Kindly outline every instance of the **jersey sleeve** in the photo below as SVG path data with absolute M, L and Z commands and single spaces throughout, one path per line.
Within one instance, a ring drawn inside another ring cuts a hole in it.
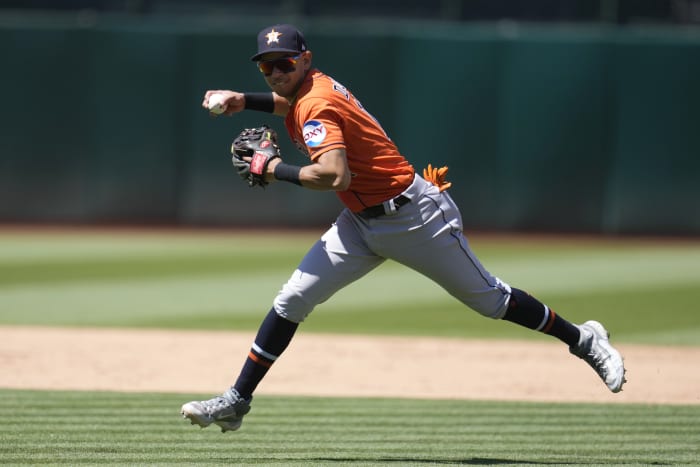
M 334 107 L 327 99 L 313 98 L 308 98 L 299 103 L 299 111 L 297 115 L 297 126 L 302 129 L 302 133 L 305 145 L 311 160 L 314 160 L 324 153 L 332 149 L 345 149 L 346 145 L 343 135 L 343 120 L 341 116 Z

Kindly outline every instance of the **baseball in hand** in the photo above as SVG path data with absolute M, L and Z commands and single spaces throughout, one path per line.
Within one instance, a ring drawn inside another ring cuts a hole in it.
M 207 105 L 208 105 L 208 110 L 212 113 L 217 115 L 223 113 L 224 109 L 224 102 L 225 98 L 223 94 L 219 93 L 215 93 L 210 96 L 209 97 Z

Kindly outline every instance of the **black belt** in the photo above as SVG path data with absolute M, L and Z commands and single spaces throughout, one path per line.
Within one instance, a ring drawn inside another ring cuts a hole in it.
M 361 217 L 367 219 L 379 217 L 387 214 L 385 207 L 385 203 L 380 204 L 369 207 L 357 213 Z M 397 211 L 401 206 L 410 203 L 410 199 L 403 195 L 400 195 L 392 200 Z

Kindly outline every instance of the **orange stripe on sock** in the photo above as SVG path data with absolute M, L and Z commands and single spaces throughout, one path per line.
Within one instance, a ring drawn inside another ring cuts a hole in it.
M 550 311 L 550 315 L 547 323 L 543 329 L 542 330 L 543 333 L 549 333 L 554 323 L 556 316 L 555 312 L 550 308 L 549 311 Z
M 260 358 L 251 351 L 248 356 L 248 357 L 256 363 L 269 369 L 272 365 L 272 363 L 268 361 L 264 360 Z

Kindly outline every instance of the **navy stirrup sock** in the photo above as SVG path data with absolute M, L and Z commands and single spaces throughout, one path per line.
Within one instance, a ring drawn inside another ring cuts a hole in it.
M 234 387 L 244 399 L 249 400 L 256 388 L 274 362 L 284 351 L 288 346 L 298 327 L 298 323 L 294 323 L 279 316 L 273 308 L 264 319 L 239 376 Z
M 555 312 L 533 297 L 520 289 L 512 288 L 511 296 L 508 308 L 503 319 L 520 325 L 558 338 L 570 346 L 575 346 L 578 342 L 580 335 L 578 327 L 557 315 Z

